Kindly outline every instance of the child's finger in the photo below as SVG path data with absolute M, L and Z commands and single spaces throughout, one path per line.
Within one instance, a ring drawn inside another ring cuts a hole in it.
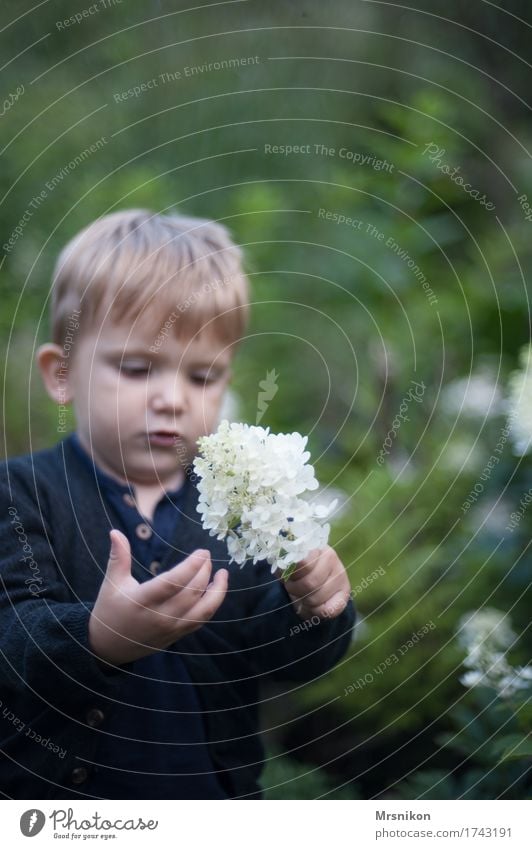
M 336 593 L 325 602 L 317 605 L 312 604 L 311 608 L 314 615 L 318 615 L 321 619 L 334 619 L 342 613 L 348 604 L 349 594 L 344 591 L 340 591 Z
M 335 589 L 331 583 L 331 575 L 330 570 L 326 562 L 322 562 L 312 570 L 293 581 L 291 577 L 286 583 L 286 588 L 289 593 L 303 599 L 324 587 L 329 587 L 329 596 Z
M 188 611 L 205 592 L 211 581 L 212 566 L 210 561 L 208 561 L 208 569 L 202 567 L 186 586 L 180 589 L 179 593 L 175 595 L 176 602 L 182 611 Z
M 222 603 L 225 597 L 228 585 L 228 569 L 219 569 L 215 574 L 213 579 L 197 602 L 192 605 L 185 615 L 180 617 L 184 621 L 191 623 L 195 623 L 198 627 L 205 622 L 211 619 Z
M 306 607 L 315 607 L 327 602 L 335 588 L 328 586 L 326 582 L 325 584 L 315 589 L 310 590 L 307 592 L 298 592 L 297 597 Z
M 120 530 L 114 529 L 110 531 L 110 538 L 111 548 L 106 572 L 105 579 L 118 588 L 126 579 L 132 578 L 131 571 L 131 551 L 129 542 L 126 536 Z
M 195 586 L 206 586 L 212 567 L 210 554 L 207 550 L 197 549 L 186 560 L 169 570 L 158 575 L 152 579 L 142 584 L 143 597 L 144 603 L 148 606 L 155 606 L 163 603 L 182 591 L 190 585 Z
M 299 581 L 306 577 L 318 567 L 322 558 L 323 553 L 323 549 L 314 549 L 302 560 L 298 563 L 286 583 L 295 582 Z

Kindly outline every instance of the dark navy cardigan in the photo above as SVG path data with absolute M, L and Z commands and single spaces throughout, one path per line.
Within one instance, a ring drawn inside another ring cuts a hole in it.
M 120 519 L 99 492 L 95 474 L 81 460 L 66 439 L 50 449 L 12 459 L 0 465 L 0 794 L 13 799 L 92 798 L 88 789 L 99 741 L 105 733 L 102 718 L 115 709 L 124 677 L 132 672 L 132 663 L 116 667 L 99 660 L 88 645 L 88 621 L 105 572 L 109 554 L 109 529 L 121 526 Z M 230 571 L 228 594 L 212 620 L 166 649 L 180 652 L 201 704 L 210 758 L 223 789 L 229 798 L 261 798 L 259 780 L 264 755 L 259 735 L 259 685 L 264 680 L 307 682 L 326 673 L 343 657 L 349 647 L 355 614 L 351 600 L 342 615 L 290 636 L 300 621 L 282 583 L 271 575 L 268 564 L 248 562 L 242 569 L 229 563 L 226 546 L 203 530 L 196 508 L 198 493 L 195 485 L 186 488 L 183 513 L 161 564 L 162 571 L 172 567 L 198 548 L 210 549 L 214 570 L 224 567 Z M 139 563 L 133 563 L 132 574 L 140 581 L 145 576 Z
M 167 650 L 151 653 L 133 662 L 130 675 L 124 676 L 120 694 L 120 702 L 110 715 L 98 714 L 103 735 L 94 758 L 97 762 L 84 786 L 84 792 L 103 799 L 226 799 L 209 755 L 201 707 L 184 661 L 178 651 Z M 139 513 L 131 486 L 111 477 L 98 467 L 73 433 L 68 438 L 68 442 L 89 469 L 94 470 L 103 495 L 119 516 L 120 525 L 130 542 L 133 557 L 145 573 L 144 580 L 152 580 L 154 574 L 158 574 L 168 546 L 181 520 L 186 490 L 192 484 L 188 475 L 178 489 L 165 491 L 156 505 L 150 522 Z

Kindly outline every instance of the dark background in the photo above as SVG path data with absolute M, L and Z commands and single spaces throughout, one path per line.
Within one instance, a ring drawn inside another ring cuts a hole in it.
M 330 538 L 347 566 L 354 588 L 376 573 L 355 599 L 362 620 L 351 655 L 326 678 L 290 692 L 274 692 L 263 713 L 270 757 L 265 783 L 270 797 L 290 798 L 519 798 L 529 793 L 528 758 L 498 764 L 503 736 L 520 733 L 516 708 L 487 688 L 466 689 L 461 683 L 463 652 L 455 638 L 461 616 L 485 605 L 508 612 L 517 635 L 511 661 L 524 664 L 530 656 L 530 516 L 509 533 L 507 519 L 531 484 L 528 459 L 515 456 L 509 439 L 480 496 L 466 513 L 461 509 L 502 435 L 508 376 L 530 334 L 529 302 L 532 229 L 518 196 L 531 196 L 531 11 L 529 2 L 416 2 L 411 6 L 368 0 L 293 2 L 246 0 L 219 3 L 113 2 L 69 26 L 60 23 L 92 4 L 11 0 L 2 7 L 1 228 L 4 247 L 25 215 L 21 235 L 0 254 L 1 341 L 5 359 L 3 404 L 4 452 L 10 456 L 57 442 L 57 412 L 46 398 L 32 364 L 36 345 L 49 338 L 47 311 L 51 270 L 57 251 L 77 230 L 102 213 L 137 205 L 223 220 L 245 249 L 255 305 L 249 335 L 238 356 L 234 389 L 239 419 L 255 423 L 259 382 L 275 368 L 278 390 L 260 424 L 307 434 L 320 481 L 342 490 L 347 502 Z M 376 460 L 413 380 L 424 386 L 421 403 L 411 401 L 382 466 Z M 423 625 L 435 626 L 393 664 L 388 660 Z M 473 198 L 437 166 L 440 161 L 458 172 L 479 194 Z M 309 145 L 310 152 L 287 155 L 266 153 L 265 145 Z M 319 209 L 360 220 L 360 229 L 319 216 Z M 154 78 L 158 84 L 124 100 L 123 93 Z M 358 165 L 339 155 L 342 148 L 368 158 Z M 229 68 L 200 67 L 237 58 Z M 345 688 L 363 678 L 365 683 L 346 696 Z M 100 149 L 76 159 L 100 138 Z M 426 146 L 444 153 L 431 162 Z M 414 265 L 434 295 L 430 300 Z

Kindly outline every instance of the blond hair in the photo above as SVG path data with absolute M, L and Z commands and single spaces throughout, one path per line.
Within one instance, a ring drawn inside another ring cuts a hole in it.
M 113 213 L 97 219 L 72 238 L 59 254 L 53 274 L 52 305 L 52 337 L 56 344 L 63 345 L 68 328 L 69 317 L 78 312 L 80 333 L 92 328 L 108 314 L 113 322 L 148 320 L 155 331 L 163 325 L 172 327 L 176 335 L 191 338 L 205 326 L 227 344 L 236 344 L 245 331 L 249 312 L 247 279 L 242 266 L 242 250 L 233 243 L 227 228 L 211 220 L 177 215 L 163 215 L 143 209 L 131 209 Z

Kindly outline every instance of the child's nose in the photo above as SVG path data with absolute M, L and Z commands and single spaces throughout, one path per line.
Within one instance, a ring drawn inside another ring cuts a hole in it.
M 172 378 L 163 379 L 152 382 L 149 391 L 151 395 L 151 402 L 154 409 L 159 410 L 181 411 L 186 408 L 187 400 L 185 379 L 177 375 Z

